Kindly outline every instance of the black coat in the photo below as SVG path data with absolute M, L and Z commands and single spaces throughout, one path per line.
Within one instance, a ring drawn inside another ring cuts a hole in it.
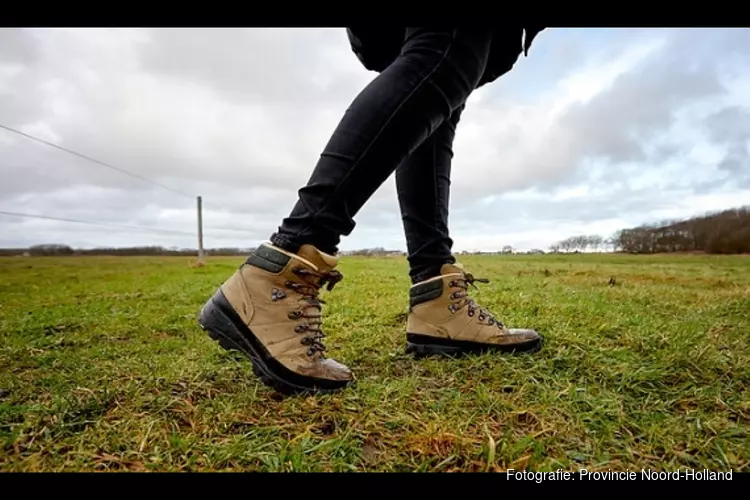
M 352 50 L 366 69 L 379 72 L 383 71 L 400 53 L 404 37 L 404 27 L 380 27 L 353 27 L 347 28 L 347 33 Z M 527 54 L 533 40 L 545 27 L 531 27 L 511 28 L 503 27 L 495 30 L 487 68 L 478 86 L 491 82 L 511 70 L 521 53 Z M 525 40 L 523 36 L 525 31 Z

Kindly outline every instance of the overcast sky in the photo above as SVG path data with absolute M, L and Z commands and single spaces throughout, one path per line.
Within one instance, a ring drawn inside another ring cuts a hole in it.
M 544 30 L 512 72 L 472 95 L 456 134 L 450 226 L 457 250 L 497 250 L 507 244 L 519 249 L 543 248 L 573 234 L 599 234 L 606 237 L 619 228 L 750 204 L 750 29 L 567 29 Z M 0 29 L 0 123 L 157 181 L 182 192 L 203 196 L 206 247 L 253 246 L 267 239 L 290 209 L 340 117 L 361 88 L 377 75 L 364 69 L 351 51 L 343 29 Z M 12 247 L 62 242 L 76 247 L 150 245 L 195 247 L 196 201 L 0 129 L 0 210 L 182 231 L 189 235 L 160 234 L 0 215 L 0 247 Z M 341 245 L 343 250 L 377 246 L 406 249 L 392 175 L 355 219 L 358 227 Z

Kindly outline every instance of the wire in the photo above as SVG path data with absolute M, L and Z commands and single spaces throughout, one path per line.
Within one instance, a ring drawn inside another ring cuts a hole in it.
M 42 219 L 52 220 L 64 222 L 81 223 L 86 224 L 97 225 L 107 227 L 121 228 L 135 230 L 148 231 L 160 233 L 168 233 L 180 235 L 195 236 L 195 234 L 182 231 L 157 228 L 150 228 L 142 226 L 130 226 L 101 222 L 80 220 L 35 214 L 29 214 L 16 212 L 0 211 L 0 215 L 4 215 L 22 217 Z M 204 230 L 245 232 L 246 233 L 255 233 L 255 231 L 244 228 L 216 227 L 204 227 Z
M 194 196 L 169 187 L 157 182 L 88 156 L 20 131 L 6 125 L 0 124 L 1 128 L 24 137 L 82 158 L 89 161 L 125 174 L 163 188 L 181 195 L 194 199 Z M 66 222 L 86 224 L 120 228 L 134 230 L 183 235 L 195 236 L 191 233 L 166 229 L 148 228 L 141 226 L 128 226 L 101 222 L 89 221 L 33 214 L 28 214 L 16 212 L 0 211 L 0 215 L 32 218 L 52 220 Z M 204 230 L 229 231 L 249 233 L 255 234 L 256 231 L 250 229 L 238 227 L 204 227 Z
M 139 175 L 117 167 L 102 161 L 93 158 L 39 138 L 30 135 L 2 124 L 0 124 L 0 128 L 4 129 L 13 133 L 23 136 L 27 138 L 58 149 L 73 155 L 80 157 L 89 161 L 111 169 L 130 176 L 155 185 L 175 193 L 195 199 L 195 196 L 186 193 L 169 187 L 160 183 Z
M 78 223 L 128 229 L 132 230 L 147 231 L 161 233 L 168 233 L 180 235 L 184 235 L 193 237 L 195 234 L 187 232 L 166 229 L 154 228 L 149 228 L 141 226 L 131 226 L 107 223 L 81 220 L 57 217 L 33 214 L 20 213 L 16 212 L 0 211 L 0 215 L 4 215 L 30 218 L 45 219 L 65 222 Z
M 240 227 L 225 227 L 217 226 L 213 227 L 209 226 L 210 227 L 204 227 L 204 230 L 209 229 L 207 230 L 222 231 L 228 231 L 241 232 L 251 234 L 256 234 L 258 230 L 254 230 Z

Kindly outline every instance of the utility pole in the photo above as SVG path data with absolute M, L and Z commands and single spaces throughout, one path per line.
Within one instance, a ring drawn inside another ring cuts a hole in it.
M 203 263 L 204 259 L 203 234 L 202 213 L 202 197 L 198 195 L 197 200 L 197 210 L 198 232 L 198 261 Z

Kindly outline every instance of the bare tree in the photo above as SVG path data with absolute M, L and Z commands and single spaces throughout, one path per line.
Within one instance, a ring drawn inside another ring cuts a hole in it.
M 589 244 L 593 249 L 594 251 L 599 252 L 601 246 L 603 242 L 603 237 L 599 235 L 590 235 L 589 238 Z

